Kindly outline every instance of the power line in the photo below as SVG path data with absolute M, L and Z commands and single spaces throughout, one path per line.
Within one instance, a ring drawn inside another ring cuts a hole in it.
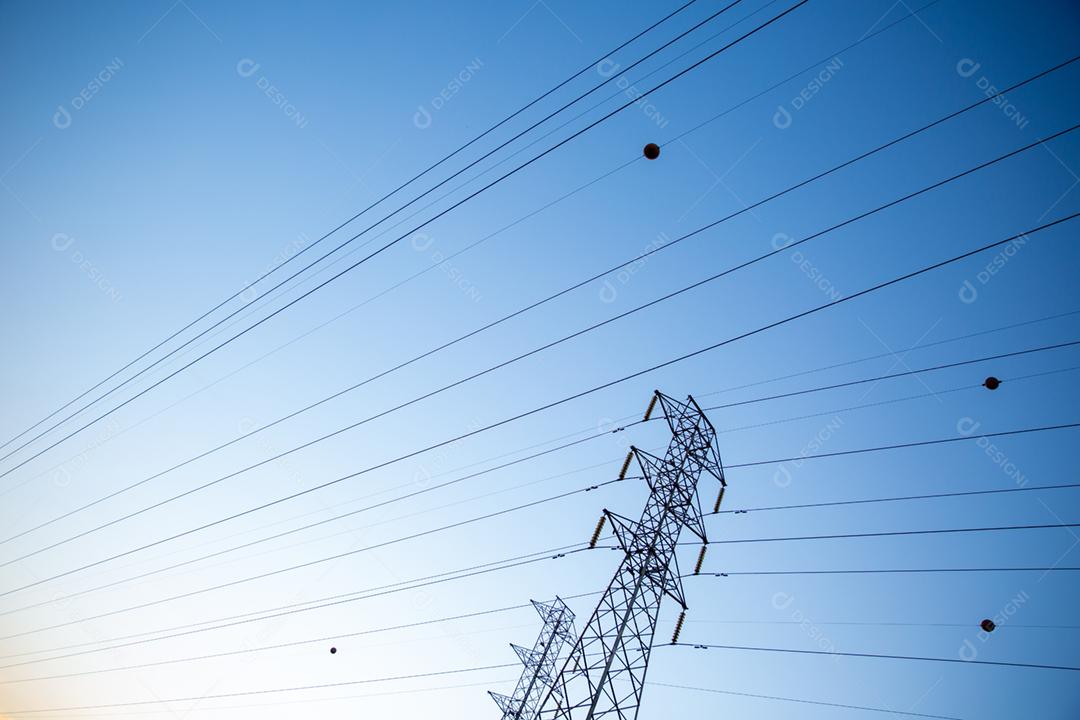
M 779 576 L 802 575 L 888 574 L 934 574 L 967 573 L 1018 572 L 1040 572 L 1044 573 L 1065 571 L 1070 572 L 1080 571 L 1080 567 L 1050 566 L 1046 567 L 990 567 L 968 568 L 921 568 L 813 570 L 757 571 L 728 571 L 707 573 L 703 572 L 697 576 L 725 577 L 732 576 Z M 1052 527 L 1067 527 L 1063 525 L 1056 525 Z
M 924 373 L 1024 355 L 1034 353 L 1080 345 L 1080 340 L 1075 340 L 1011 352 L 998 354 L 975 359 L 942 364 L 929 367 L 887 374 L 875 377 L 839 383 L 807 389 L 777 394 L 765 397 L 727 403 L 706 408 L 706 410 L 713 410 L 724 409 L 778 399 L 783 399 L 823 391 L 854 386 L 866 383 L 909 376 Z
M 489 687 L 494 683 L 509 682 L 515 678 L 505 678 L 474 683 L 461 683 L 414 688 L 407 690 L 387 691 L 354 695 L 311 698 L 300 700 L 277 700 L 271 703 L 251 703 L 202 707 L 195 706 L 187 709 L 184 714 L 195 712 L 212 712 L 263 707 L 276 707 L 288 705 L 335 702 L 347 700 L 360 700 L 370 698 L 403 695 L 411 695 L 415 693 L 428 693 L 468 688 Z M 80 714 L 78 718 L 87 718 L 106 717 L 111 718 L 153 714 L 162 714 L 162 710 L 142 710 L 140 711 L 114 712 L 98 714 Z
M 275 688 L 238 692 L 186 697 L 117 703 L 35 709 L 6 710 L 2 713 L 9 715 L 22 715 L 53 712 L 66 712 L 186 702 L 191 702 L 260 695 L 316 690 L 388 682 L 402 681 L 517 667 L 517 662 L 440 671 L 436 671 L 369 679 L 318 684 L 285 688 Z
M 805 243 L 961 178 L 1080 128 L 1078 124 L 1070 128 L 1017 149 L 850 218 L 787 245 L 726 269 L 709 277 L 647 302 L 575 332 L 428 392 L 265 459 L 173 496 L 0 564 L 0 566 L 25 559 L 111 526 L 259 467 L 444 392 L 646 309 Z M 315 407 L 477 334 L 594 281 L 612 270 L 607 270 L 591 277 L 411 359 L 283 417 L 245 435 L 240 436 L 90 503 L 7 539 L 18 537 L 134 488 Z M 715 225 L 711 223 L 664 246 L 669 246 Z M 897 373 L 896 378 L 916 371 Z M 712 410 L 731 406 L 721 405 Z
M 415 492 L 403 497 L 393 498 L 373 506 L 368 506 L 328 518 L 264 538 L 251 541 L 196 558 L 191 559 L 169 566 L 77 592 L 65 596 L 69 599 L 76 596 L 104 589 L 135 580 L 142 579 L 149 576 L 227 554 L 242 549 L 308 529 L 335 521 L 414 496 Z M 954 496 L 1045 489 L 1052 489 L 1074 487 L 1073 485 L 1051 485 L 1026 488 L 1013 488 L 1002 490 L 977 491 L 891 498 L 885 498 L 818 503 L 764 508 L 755 508 L 755 510 L 763 510 L 788 509 L 810 507 L 822 507 L 836 505 L 858 504 Z M 517 459 L 513 461 L 459 478 L 450 482 L 427 488 L 425 491 L 436 490 L 451 484 L 456 484 L 465 480 L 529 460 L 533 459 L 539 455 L 544 455 L 616 432 L 624 430 L 624 427 L 616 430 L 591 435 L 557 447 L 548 449 L 540 453 Z M 602 462 L 546 478 L 550 480 L 578 472 L 595 469 L 607 465 L 609 461 Z M 0 612 L 0 616 L 29 609 L 47 604 L 52 601 L 41 601 L 34 604 L 6 611 Z M 463 504 L 504 492 L 506 490 L 500 490 L 468 499 L 452 504 Z M 723 510 L 713 514 L 743 513 L 751 510 Z M 1024 376 L 1008 379 L 1009 382 L 1015 382 L 1026 377 L 1031 377 L 1048 374 L 1038 373 L 1031 376 Z M 510 490 L 533 485 L 541 481 L 532 482 L 510 488 Z M 848 409 L 835 409 L 825 414 L 835 414 L 844 412 Z M 586 491 L 597 489 L 604 484 L 589 486 Z M 777 420 L 767 424 L 773 424 L 787 420 Z M 442 509 L 450 506 L 443 504 Z M 339 506 L 332 506 L 327 509 L 332 509 Z M 975 385 L 970 387 L 981 387 L 981 385 Z M 403 518 L 396 518 L 395 522 Z
M 1080 314 L 1080 308 L 1067 312 L 1045 316 L 953 337 L 928 343 L 918 344 L 893 351 L 881 353 L 788 374 L 721 389 L 698 396 L 703 398 L 795 378 L 879 359 L 894 357 L 894 353 L 899 354 L 930 348 L 1018 328 Z
M 132 641 L 87 651 L 0 666 L 3 669 L 90 653 L 104 651 L 227 628 L 350 603 L 401 592 L 520 567 L 545 561 L 561 559 L 590 549 L 584 541 L 527 554 L 366 589 L 205 621 L 174 626 L 157 630 L 34 651 L 27 651 L 0 656 L 0 660 L 4 660 L 51 652 L 60 652 L 110 642 Z M 167 633 L 158 637 L 146 637 Z
M 644 369 L 476 429 L 349 474 L 231 515 L 95 562 L 78 569 L 86 569 L 199 531 L 316 491 L 476 435 L 625 382 L 775 328 L 902 282 L 1000 246 L 1022 237 L 1029 239 L 1034 235 L 1080 216 L 1078 212 L 1048 222 L 1024 232 L 982 246 L 826 303 L 819 305 L 691 352 Z M 7 594 L 48 582 L 52 577 L 1 594 Z
M 972 628 L 972 622 L 958 623 L 928 623 L 876 621 L 821 621 L 815 620 L 814 625 L 847 626 L 899 627 L 929 627 Z M 806 621 L 794 620 L 688 620 L 686 624 L 754 624 L 777 625 L 803 625 Z M 1010 622 L 1006 624 L 997 624 L 995 632 L 1004 628 L 1015 629 L 1053 629 L 1080 630 L 1080 625 L 1028 624 L 1018 624 Z
M 534 99 L 412 177 L 296 253 L 264 273 L 242 290 L 231 295 L 180 329 L 176 331 L 113 373 L 29 427 L 0 445 L 2 449 L 131 367 L 245 292 L 247 288 L 256 285 L 273 273 L 297 259 L 334 234 L 398 192 L 413 183 L 500 127 L 590 70 L 597 64 L 609 56 L 621 50 L 695 3 L 698 0 L 690 0 L 681 6 L 588 65 L 584 67 Z M 334 251 L 319 259 L 324 259 Z
M 1010 436 L 1063 429 L 1071 429 L 1080 427 L 1080 423 L 1062 424 L 966 436 L 945 438 L 887 445 L 801 456 L 726 465 L 726 468 L 742 468 L 796 461 L 843 456 L 891 450 L 944 444 L 972 440 L 986 439 L 996 437 Z
M 946 389 L 932 391 L 925 393 L 847 406 L 819 412 L 782 418 L 735 427 L 724 428 L 717 431 L 717 435 L 751 429 L 755 429 L 784 423 L 830 415 L 837 415 L 852 411 L 877 407 L 931 397 L 937 397 L 966 390 L 985 389 L 985 383 L 974 383 Z M 1031 379 L 1080 370 L 1080 365 L 1007 378 L 1008 382 L 1013 383 Z M 999 379 L 1003 384 L 1006 379 Z
M 705 688 L 654 681 L 646 681 L 647 685 L 702 692 L 727 695 L 789 702 L 846 709 L 859 710 L 911 717 L 926 718 L 936 720 L 964 720 L 958 717 L 872 707 L 868 706 L 837 703 L 771 695 L 758 694 L 710 688 Z
M 706 514 L 736 514 L 753 512 L 828 507 L 931 499 L 1000 494 L 1049 490 L 1080 488 L 1080 483 L 1069 483 L 1067 484 L 1015 487 L 996 489 L 945 492 L 876 498 L 845 500 L 796 504 L 752 507 L 743 509 L 730 509 Z
M 853 533 L 840 533 L 819 535 L 713 540 L 709 544 L 740 544 L 773 542 L 869 538 L 931 535 L 984 532 L 1035 530 L 1080 527 L 1080 523 L 1055 523 L 1051 524 L 1017 525 L 964 528 L 952 528 L 921 530 L 888 531 Z M 1041 570 L 1044 568 L 1034 568 L 1034 570 Z M 700 543 L 685 543 L 697 545 Z
M 468 620 L 525 609 L 532 609 L 530 602 L 516 605 L 502 607 L 390 626 L 332 635 L 264 646 L 148 662 L 116 667 L 111 667 L 41 676 L 0 681 L 0 685 L 52 680 L 106 673 L 138 670 L 166 665 L 214 659 L 329 642 L 388 632 L 392 632 L 463 620 Z M 45 658 L 38 660 L 4 667 L 12 667 L 33 663 L 50 661 L 57 658 Z M 595 593 L 572 596 L 576 598 Z M 87 652 L 100 652 L 100 649 Z
M 555 144 L 470 194 L 437 213 L 430 218 L 313 287 L 266 316 L 167 375 L 39 451 L 0 473 L 1 478 L 36 458 L 138 398 L 222 348 L 386 250 L 497 184 L 508 178 L 627 108 L 719 55 L 726 50 L 777 21 L 810 0 L 799 0 L 796 4 L 696 62 Z M 51 430 L 51 428 L 1 458 L 2 461 Z
M 0 640 L 5 640 L 112 616 L 239 585 L 258 580 L 383 548 L 400 543 L 427 537 L 440 533 L 567 498 L 621 481 L 617 479 L 594 486 L 578 489 L 492 512 L 426 530 L 416 532 L 336 554 L 230 581 L 135 605 L 45 627 L 2 636 Z M 174 568 L 175 566 L 108 584 L 103 587 L 111 587 Z M 41 602 L 9 611 L 3 614 L 18 612 L 40 606 Z M 94 592 L 103 588 L 94 588 L 71 594 L 77 596 Z M 13 590 L 0 595 L 6 595 Z
M 277 419 L 248 433 L 236 437 L 157 473 L 21 532 L 4 539 L 1 544 L 23 536 L 117 496 L 283 422 L 481 333 L 591 283 L 608 274 L 685 240 L 728 220 L 901 141 L 981 104 L 984 100 L 952 113 L 932 123 L 878 147 L 731 214 L 568 287 L 421 354 Z M 436 391 L 441 392 L 580 335 L 718 278 L 871 215 L 1037 146 L 1044 142 L 1076 129 L 1079 125 L 981 164 L 843 222 L 707 279 L 569 336 Z M 1003 91 L 1009 91 L 1049 74 L 1080 58 L 1071 60 L 1044 71 Z M 376 415 L 312 441 L 318 442 L 382 416 Z M 67 542 L 126 519 L 129 515 L 62 541 Z M 225 476 L 217 482 L 258 467 L 268 460 Z M 430 393 L 386 412 L 391 412 L 435 394 Z M 57 546 L 51 545 L 17 559 L 22 559 Z M 309 447 L 310 442 L 288 452 Z M 167 500 L 178 499 L 189 493 L 183 493 Z
M 510 514 L 592 491 L 621 481 L 625 478 L 618 478 L 495 511 L 423 531 L 413 533 L 334 555 L 211 587 L 92 617 L 84 618 L 79 621 L 94 619 L 158 604 L 240 584 L 251 581 L 371 551 L 402 542 L 418 539 L 486 520 Z M 178 563 L 117 580 L 98 586 L 66 594 L 67 598 L 78 597 L 145 578 L 259 544 L 277 539 L 362 512 L 369 508 L 364 508 L 296 528 Z M 52 603 L 51 599 L 0 612 L 1 616 L 28 610 Z
M 1046 669 L 1070 671 L 1080 671 L 1080 667 L 1029 663 L 952 658 L 911 656 L 899 655 L 799 649 L 710 644 L 693 644 L 680 642 L 665 647 L 690 647 L 696 649 L 721 649 L 762 652 L 833 656 L 935 662 L 1014 667 L 1036 669 Z
M 765 90 L 758 93 L 751 97 L 746 99 L 711 118 L 688 131 L 680 134 L 666 141 L 663 145 L 667 145 L 676 140 L 685 137 L 690 134 L 699 130 L 706 125 L 726 116 L 731 112 L 740 108 L 749 103 L 753 100 L 774 90 L 799 76 L 804 73 L 814 69 L 826 60 L 831 59 L 838 54 L 845 52 L 887 31 L 911 18 L 918 16 L 921 12 L 928 9 L 933 5 L 938 3 L 942 0 L 932 0 L 917 9 L 891 23 L 880 28 L 859 40 L 837 51 L 826 56 L 817 63 L 812 64 L 800 70 L 781 81 L 770 86 Z M 184 402 L 184 400 L 209 388 L 216 383 L 228 378 L 245 369 L 253 365 L 269 355 L 287 346 L 336 321 L 341 317 L 362 307 L 367 303 L 389 293 L 393 290 L 400 287 L 422 275 L 434 270 L 435 266 L 431 266 L 408 276 L 406 279 L 396 283 L 361 302 L 354 305 L 348 310 L 339 314 L 327 321 L 286 342 L 270 352 L 260 356 L 253 361 L 230 372 L 225 376 L 206 386 L 201 390 L 182 398 L 172 405 L 168 406 L 151 417 L 156 417 L 162 412 Z M 495 231 L 468 245 L 463 247 L 455 252 L 445 257 L 447 261 L 455 258 L 467 252 L 473 248 L 489 240 L 496 235 L 517 225 L 527 219 L 540 213 L 544 210 L 566 199 L 571 195 L 576 193 L 585 188 L 593 185 L 597 182 L 619 172 L 640 160 L 640 154 L 635 153 L 632 159 L 617 166 L 574 190 L 560 196 L 555 200 L 546 204 L 526 215 Z M 661 69 L 670 65 L 676 61 L 674 60 L 685 56 L 705 43 L 696 44 L 691 50 L 680 54 L 673 59 L 658 68 L 646 74 L 640 80 L 647 79 Z M 740 22 L 729 26 L 715 35 L 710 40 L 714 39 L 730 28 L 740 24 L 749 18 L 763 11 L 779 0 L 772 0 L 760 8 L 744 18 Z M 444 195 L 439 199 L 424 207 L 423 209 L 428 209 L 434 204 L 445 199 L 450 195 L 470 184 L 470 180 Z M 531 142 L 526 148 L 536 145 L 538 141 L 551 135 L 554 131 L 550 131 L 539 138 Z M 524 150 L 518 150 L 509 156 L 509 158 L 493 166 L 489 170 L 499 166 L 523 151 Z M 291 290 L 299 285 L 297 284 L 292 287 L 288 288 L 272 298 L 274 300 L 284 296 L 287 290 Z M 339 262 L 355 253 L 358 248 L 354 249 L 334 262 Z M 559 125 L 555 130 L 559 130 L 570 123 L 564 123 L 563 125 Z M 606 101 L 618 96 L 618 94 L 607 97 Z M 416 213 L 408 216 L 408 218 L 415 217 Z M 324 272 L 334 264 L 320 271 Z M 592 107 L 593 110 L 604 103 Z M 394 227 L 401 225 L 402 221 L 393 226 Z M 375 236 L 382 236 L 385 231 Z M 268 299 L 266 305 L 272 301 Z M 482 176 L 476 176 L 474 179 Z M 244 315 L 245 318 L 250 315 Z M 228 327 L 232 327 L 231 323 Z M 216 337 L 216 331 L 214 335 Z

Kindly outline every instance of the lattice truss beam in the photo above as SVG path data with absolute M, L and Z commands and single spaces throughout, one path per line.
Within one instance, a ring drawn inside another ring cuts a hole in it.
M 662 459 L 636 448 L 631 449 L 651 492 L 638 522 L 605 510 L 624 555 L 612 580 L 570 651 L 564 665 L 545 696 L 536 716 L 522 715 L 530 720 L 590 720 L 601 718 L 624 720 L 637 717 L 660 606 L 665 594 L 675 600 L 684 611 L 687 607 L 675 553 L 679 536 L 685 527 L 704 543 L 708 543 L 698 492 L 698 481 L 704 473 L 718 480 L 722 489 L 725 483 L 721 460 L 715 445 L 715 430 L 692 397 L 682 403 L 657 391 L 646 415 L 646 420 L 658 402 L 673 437 Z
M 510 644 L 525 667 L 512 696 L 488 691 L 503 712 L 502 720 L 530 720 L 534 718 L 543 697 L 552 687 L 559 654 L 564 644 L 574 641 L 573 612 L 557 596 L 554 601 L 547 603 L 532 601 L 544 624 L 539 636 L 531 649 Z

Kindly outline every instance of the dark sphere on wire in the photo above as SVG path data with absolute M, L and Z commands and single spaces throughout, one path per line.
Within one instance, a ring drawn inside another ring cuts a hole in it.
M 997 378 L 993 376 L 988 376 L 984 382 L 985 387 L 990 390 L 996 390 L 1000 385 L 1001 381 Z
M 331 647 L 330 649 L 330 653 L 332 654 L 336 654 L 337 652 L 337 648 L 335 647 Z
M 982 630 L 988 633 L 992 632 L 996 627 L 996 625 L 993 620 L 989 619 L 985 619 L 979 624 Z
M 643 153 L 647 159 L 654 160 L 658 158 L 660 154 L 660 147 L 654 143 L 649 143 L 644 146 Z

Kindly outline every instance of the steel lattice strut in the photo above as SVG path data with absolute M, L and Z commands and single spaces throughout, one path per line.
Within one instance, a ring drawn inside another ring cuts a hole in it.
M 503 712 L 502 720 L 526 720 L 534 717 L 541 701 L 552 685 L 554 672 L 562 646 L 574 639 L 573 630 L 574 613 L 557 596 L 554 601 L 547 603 L 531 602 L 544 621 L 544 625 L 532 649 L 511 645 L 525 667 L 512 696 L 489 692 Z
M 668 594 L 685 610 L 686 604 L 675 553 L 679 536 L 684 527 L 708 543 L 696 485 L 704 472 L 725 484 L 721 461 L 715 446 L 715 430 L 692 397 L 681 403 L 657 391 L 646 418 L 658 400 L 673 436 L 664 458 L 631 448 L 651 492 L 640 520 L 635 522 L 605 510 L 606 515 L 625 554 L 617 571 L 572 649 L 535 717 L 544 720 L 588 720 L 605 717 L 622 720 L 637 717 L 662 597 Z

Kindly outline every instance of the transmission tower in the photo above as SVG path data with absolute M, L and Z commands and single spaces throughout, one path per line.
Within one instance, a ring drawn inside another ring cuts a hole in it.
M 685 527 L 703 542 L 695 571 L 700 570 L 707 539 L 698 493 L 698 481 L 704 472 L 720 481 L 720 498 L 725 484 L 721 461 L 715 445 L 715 430 L 692 397 L 682 403 L 656 391 L 644 418 L 648 420 L 658 402 L 673 436 L 663 459 L 632 447 L 620 474 L 624 477 L 632 459 L 636 458 L 651 494 L 637 523 L 606 510 L 592 538 L 594 546 L 605 521 L 610 522 L 624 555 L 615 574 L 534 717 L 540 720 L 591 720 L 605 717 L 624 720 L 637 717 L 661 602 L 667 594 L 683 609 L 676 627 L 677 636 L 687 608 L 675 552 L 680 534 Z
M 510 644 L 525 666 L 512 697 L 488 691 L 503 712 L 502 720 L 532 720 L 544 695 L 552 686 L 554 672 L 562 646 L 574 639 L 573 628 L 574 614 L 557 596 L 554 601 L 547 603 L 532 601 L 534 607 L 540 615 L 544 624 L 539 636 L 532 649 Z

